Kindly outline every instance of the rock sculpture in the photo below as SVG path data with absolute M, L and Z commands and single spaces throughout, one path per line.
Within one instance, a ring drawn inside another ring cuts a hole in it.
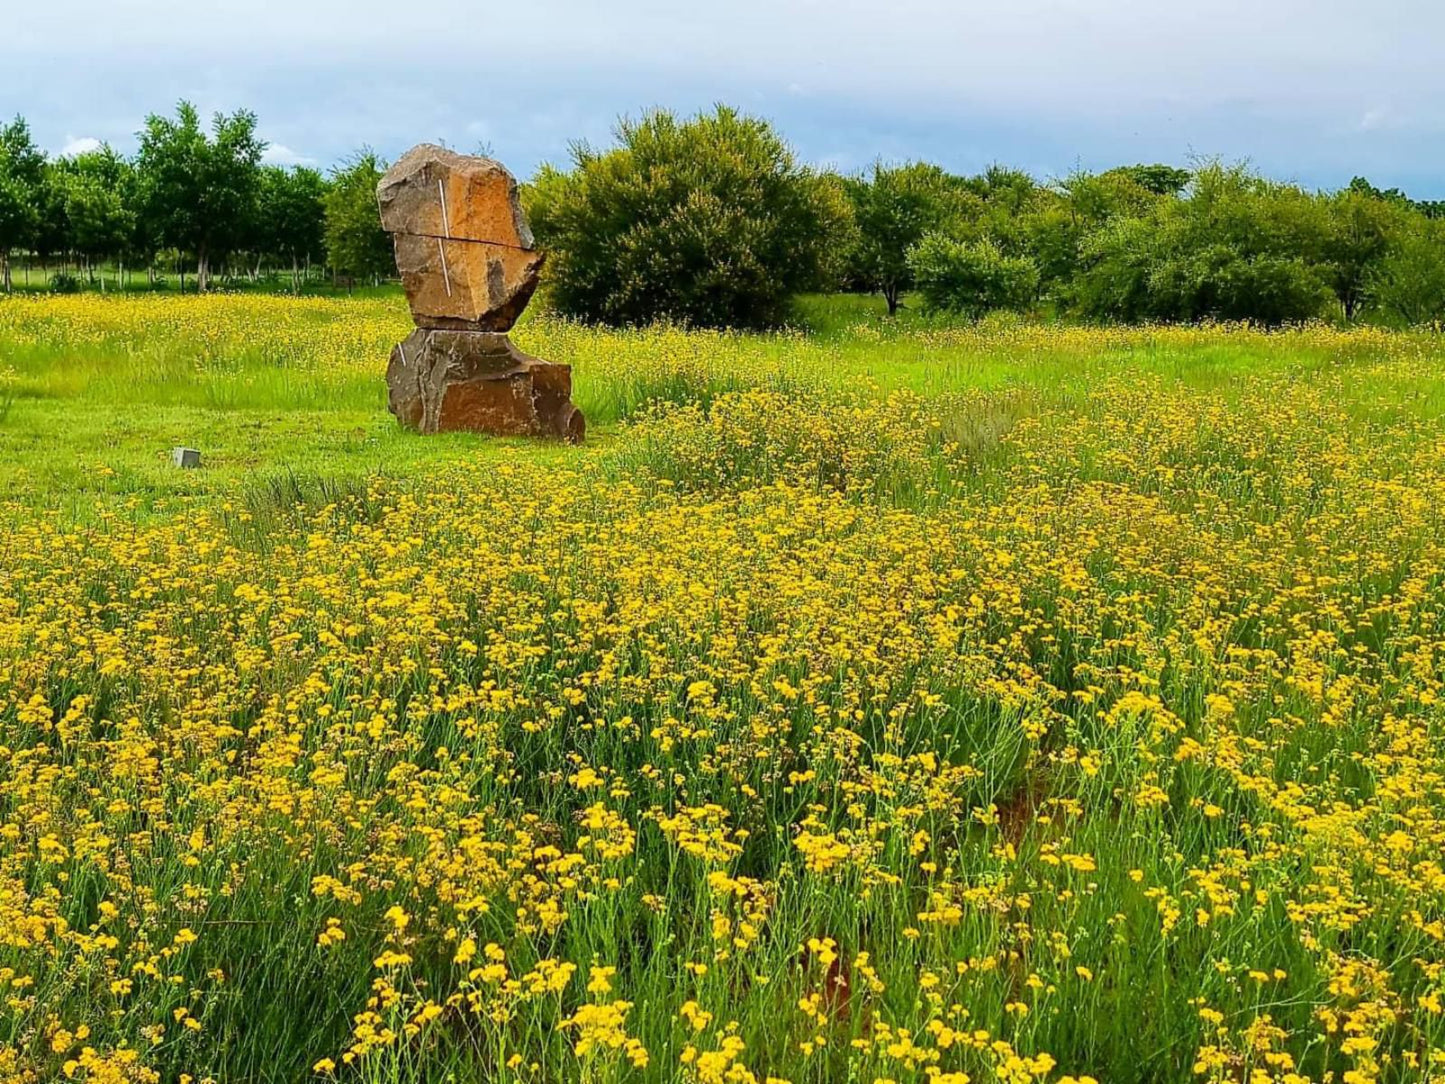
M 586 420 L 570 400 L 571 366 L 542 361 L 517 350 L 507 335 L 535 291 L 544 257 L 536 248 L 518 199 L 516 181 L 504 167 L 491 159 L 462 155 L 425 143 L 406 153 L 379 182 L 377 196 L 383 228 L 393 235 L 397 264 L 417 330 L 393 349 L 387 375 L 390 409 L 402 422 L 426 433 L 462 429 L 504 435 L 552 435 L 574 443 L 583 440 Z

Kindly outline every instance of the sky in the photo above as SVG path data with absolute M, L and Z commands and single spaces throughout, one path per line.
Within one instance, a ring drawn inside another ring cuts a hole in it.
M 616 119 L 658 106 L 689 114 L 723 101 L 772 120 L 805 162 L 853 171 L 873 162 L 925 159 L 966 174 L 1000 161 L 1047 179 L 1127 163 L 1221 157 L 1312 188 L 1339 187 L 1358 174 L 1421 198 L 1445 198 L 1445 5 L 1435 0 L 1087 0 L 727 0 L 186 0 L 0 0 L 0 116 L 25 115 L 39 144 L 52 153 L 75 152 L 104 141 L 129 152 L 146 113 L 171 111 L 183 97 L 208 114 L 245 107 L 258 114 L 270 161 L 330 167 L 365 144 L 391 159 L 422 140 L 494 155 L 524 179 L 543 161 L 565 164 L 572 141 L 608 146 Z

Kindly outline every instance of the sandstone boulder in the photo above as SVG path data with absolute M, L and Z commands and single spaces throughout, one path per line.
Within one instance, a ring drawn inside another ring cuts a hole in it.
M 516 180 L 500 163 L 488 158 L 462 155 L 428 143 L 411 149 L 389 169 L 378 185 L 378 200 L 383 228 L 389 233 L 403 233 L 484 242 L 529 250 L 535 245 L 521 208 Z
M 505 334 L 465 331 L 419 329 L 393 349 L 387 375 L 390 411 L 402 422 L 424 433 L 463 430 L 522 436 L 550 436 L 579 444 L 585 435 L 585 419 L 570 401 L 571 381 L 570 366 L 544 362 L 519 351 Z
M 478 241 L 449 240 L 439 237 L 398 233 L 394 238 L 396 261 L 416 324 L 420 327 L 504 331 L 513 326 L 535 291 L 544 257 L 542 253 Z

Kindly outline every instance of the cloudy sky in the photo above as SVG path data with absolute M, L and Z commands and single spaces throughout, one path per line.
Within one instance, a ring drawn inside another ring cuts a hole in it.
M 485 147 L 525 177 L 542 161 L 563 162 L 572 139 L 606 144 L 616 116 L 660 105 L 689 113 L 723 100 L 774 120 L 805 160 L 852 170 L 873 160 L 925 158 L 966 173 L 1000 160 L 1046 177 L 1133 161 L 1185 162 L 1192 154 L 1249 160 L 1271 175 L 1319 187 L 1338 186 L 1357 173 L 1421 196 L 1445 198 L 1445 7 L 1436 0 L 1052 0 L 469 0 L 0 0 L 0 90 L 0 115 L 24 114 L 44 147 L 56 153 L 104 140 L 129 151 L 143 116 L 187 97 L 206 112 L 246 107 L 256 111 L 273 160 L 329 166 L 365 143 L 392 157 L 417 141 L 442 141 L 462 151 Z

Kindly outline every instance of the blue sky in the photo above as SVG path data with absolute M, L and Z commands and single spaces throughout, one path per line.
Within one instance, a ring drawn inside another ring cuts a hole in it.
M 0 20 L 0 115 L 23 113 L 46 149 L 57 153 L 103 139 L 129 151 L 143 117 L 186 97 L 207 113 L 244 106 L 258 112 L 272 160 L 328 166 L 365 143 L 391 158 L 419 140 L 443 141 L 463 151 L 485 146 L 524 178 L 543 160 L 564 161 L 573 138 L 605 145 L 616 117 L 658 105 L 689 113 L 723 100 L 772 119 L 805 160 L 854 170 L 874 159 L 928 159 L 965 173 L 999 160 L 1047 177 L 1134 161 L 1185 162 L 1192 154 L 1249 160 L 1267 174 L 1314 187 L 1337 187 L 1359 173 L 1422 197 L 1445 198 L 1445 6 L 1425 0 L 1224 0 L 1185 4 L 1162 0 L 999 0 L 986 4 L 929 0 L 483 0 L 288 0 L 4 0 Z

